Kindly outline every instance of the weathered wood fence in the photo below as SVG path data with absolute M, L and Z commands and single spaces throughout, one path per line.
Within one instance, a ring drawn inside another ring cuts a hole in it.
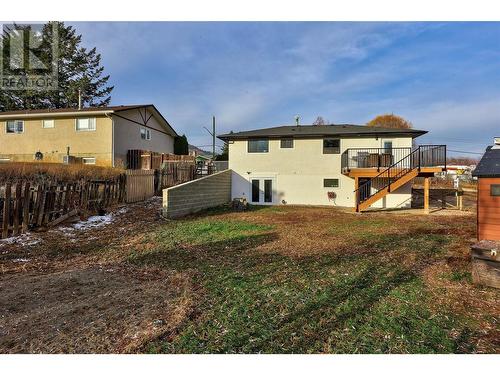
M 173 186 L 186 182 L 193 180 L 198 177 L 196 173 L 197 171 L 196 167 L 194 163 L 174 162 L 165 162 L 163 168 L 156 171 L 155 190 L 159 193 L 165 188 Z
M 38 227 L 51 227 L 80 212 L 96 213 L 116 204 L 139 202 L 152 197 L 164 189 L 196 178 L 196 169 L 194 163 L 176 162 L 168 162 L 160 170 L 129 170 L 113 179 L 107 180 L 84 180 L 73 183 L 57 183 L 35 184 L 31 182 L 24 182 L 8 183 L 0 187 L 0 238 L 5 238 L 23 233 L 30 229 Z
M 0 188 L 0 224 L 1 232 L 0 238 L 5 238 L 23 233 L 30 229 L 38 227 L 49 227 L 57 224 L 81 211 L 97 212 L 110 206 L 124 201 L 125 195 L 125 176 L 121 175 L 113 180 L 101 181 L 97 180 L 81 181 L 74 183 L 46 184 L 32 185 L 28 182 L 8 183 Z
M 142 201 L 152 197 L 155 195 L 155 170 L 126 170 L 126 202 L 130 203 Z

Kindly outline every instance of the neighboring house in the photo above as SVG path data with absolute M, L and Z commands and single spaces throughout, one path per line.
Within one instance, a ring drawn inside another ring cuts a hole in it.
M 487 148 L 483 156 L 472 175 L 478 178 L 477 213 L 478 240 L 500 240 L 500 137 L 495 139 L 495 144 Z
M 84 164 L 94 164 L 104 166 L 125 166 L 128 150 L 146 150 L 151 152 L 174 153 L 174 139 L 178 135 L 154 105 L 142 105 L 59 109 L 0 112 L 0 161 L 39 161 L 60 163 L 68 160 L 68 156 Z
M 353 125 L 315 125 L 298 126 L 284 126 L 225 134 L 218 137 L 229 144 L 229 167 L 232 171 L 232 198 L 245 197 L 251 204 L 293 204 L 355 207 L 359 212 L 372 206 L 383 208 L 409 207 L 411 202 L 411 180 L 418 176 L 426 177 L 428 191 L 428 178 L 446 168 L 441 166 L 446 164 L 446 146 L 428 146 L 412 147 L 415 138 L 428 132 L 411 129 L 390 129 Z

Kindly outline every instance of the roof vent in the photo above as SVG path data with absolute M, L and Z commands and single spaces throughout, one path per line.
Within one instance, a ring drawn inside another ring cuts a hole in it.
M 297 114 L 295 117 L 296 126 L 299 126 L 300 118 L 299 114 L 298 116 Z

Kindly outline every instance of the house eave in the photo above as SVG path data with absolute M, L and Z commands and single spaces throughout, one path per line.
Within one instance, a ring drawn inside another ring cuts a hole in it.
M 366 133 L 352 133 L 332 134 L 328 133 L 316 134 L 306 134 L 302 135 L 292 134 L 271 134 L 263 135 L 225 134 L 217 136 L 217 138 L 223 141 L 236 140 L 257 139 L 261 138 L 276 139 L 283 138 L 306 139 L 313 139 L 329 137 L 336 138 L 377 138 L 390 136 L 393 137 L 411 137 L 413 139 L 428 133 L 428 131 L 416 131 L 412 132 L 388 132 Z

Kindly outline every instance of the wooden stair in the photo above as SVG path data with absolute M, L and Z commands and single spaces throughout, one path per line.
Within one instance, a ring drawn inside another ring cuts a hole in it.
M 366 211 L 370 206 L 390 193 L 393 192 L 413 179 L 419 174 L 418 168 L 416 168 L 402 174 L 402 176 L 387 186 L 379 190 L 367 199 L 357 204 L 355 210 L 357 212 Z

